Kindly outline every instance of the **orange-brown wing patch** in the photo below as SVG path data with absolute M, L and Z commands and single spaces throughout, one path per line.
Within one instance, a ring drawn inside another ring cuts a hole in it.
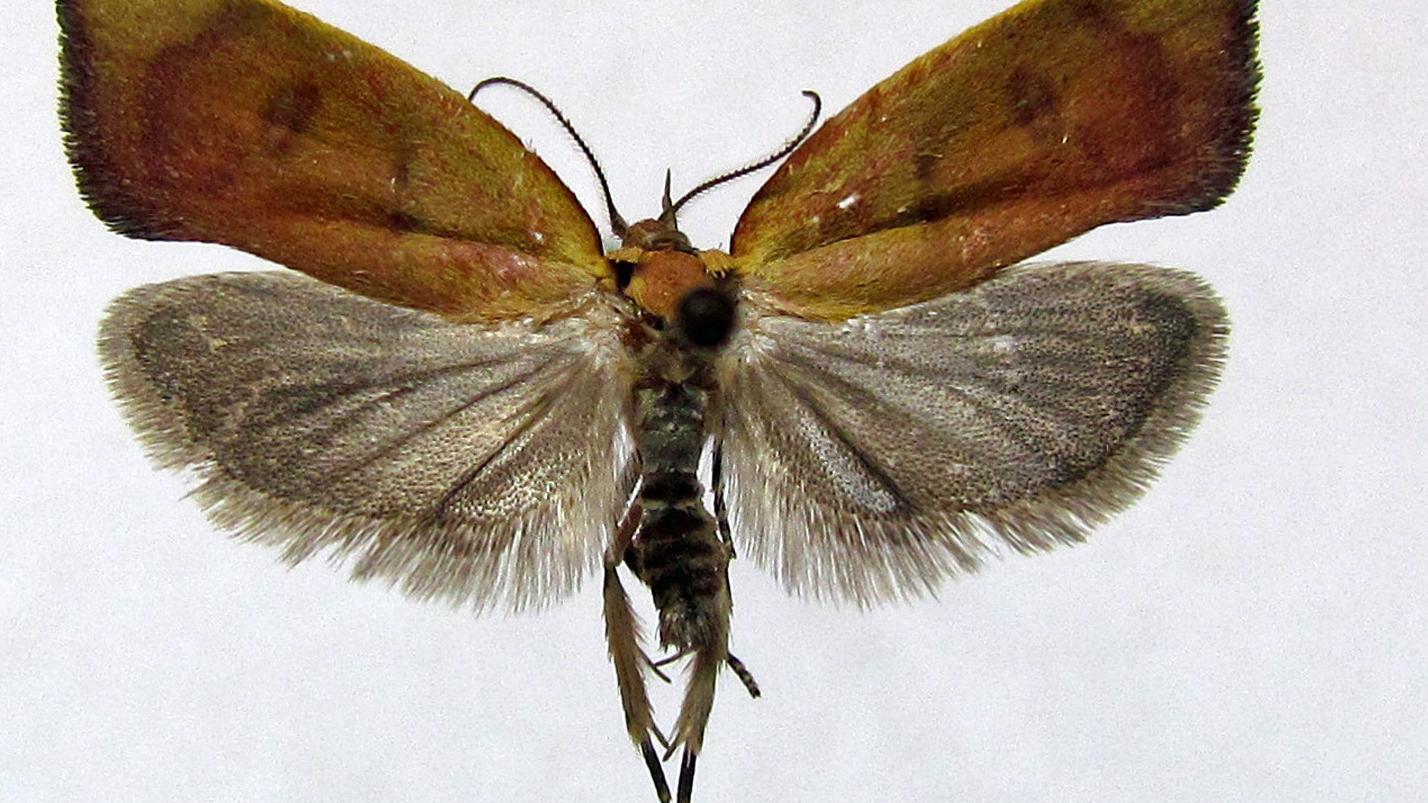
M 740 274 L 788 310 L 813 317 L 839 318 L 925 300 L 972 285 L 1000 269 L 1104 223 L 1194 212 L 1213 207 L 1231 191 L 1245 163 L 1256 112 L 1252 103 L 1258 77 L 1253 0 L 1028 0 L 910 63 L 829 121 L 789 158 L 754 198 L 737 225 L 731 248 Z
M 460 318 L 493 319 L 524 315 L 563 300 L 613 274 L 602 255 L 598 232 L 566 186 L 511 133 L 449 88 L 375 47 L 282 4 L 260 0 L 59 0 L 63 41 L 63 120 L 81 191 L 99 216 L 119 232 L 142 238 L 210 241 L 231 245 L 377 299 Z

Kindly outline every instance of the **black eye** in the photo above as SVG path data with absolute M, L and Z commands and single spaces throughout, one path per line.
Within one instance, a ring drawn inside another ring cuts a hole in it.
M 726 340 L 733 328 L 735 308 L 734 301 L 725 293 L 717 289 L 705 287 L 692 290 L 680 302 L 676 317 L 676 325 L 687 341 L 697 346 L 708 348 L 718 346 Z
M 619 290 L 623 291 L 628 287 L 632 280 L 635 264 L 630 262 L 623 262 L 617 261 L 613 263 L 616 272 L 617 286 Z

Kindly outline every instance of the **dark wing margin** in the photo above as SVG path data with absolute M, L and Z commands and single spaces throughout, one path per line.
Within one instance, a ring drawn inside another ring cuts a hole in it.
M 194 471 L 199 481 L 193 494 L 216 524 L 248 540 L 274 545 L 293 563 L 323 553 L 335 559 L 350 558 L 355 578 L 383 578 L 409 595 L 476 607 L 541 605 L 575 589 L 598 561 L 635 482 L 635 460 L 624 409 L 629 379 L 614 325 L 598 302 L 578 316 L 541 324 L 457 325 L 434 315 L 377 302 L 286 272 L 203 276 L 138 288 L 115 300 L 101 327 L 99 347 L 111 389 L 150 455 L 164 467 Z

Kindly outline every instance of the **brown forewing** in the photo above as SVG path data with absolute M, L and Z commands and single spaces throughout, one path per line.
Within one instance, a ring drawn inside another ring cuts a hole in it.
M 201 240 L 231 245 L 377 299 L 460 318 L 496 319 L 540 312 L 610 275 L 594 225 L 559 179 L 513 135 L 454 91 L 370 44 L 278 3 L 254 0 L 61 0 L 63 88 L 62 112 L 68 148 L 83 194 L 102 218 L 124 234 L 145 238 Z
M 996 271 L 1104 223 L 1187 213 L 1212 207 L 1231 191 L 1244 165 L 1255 112 L 1252 102 L 1256 84 L 1254 0 L 1031 0 L 984 23 L 910 63 L 828 122 L 794 153 L 757 194 L 737 225 L 731 246 L 741 275 L 787 310 L 812 317 L 837 318 L 924 300 L 969 286 Z

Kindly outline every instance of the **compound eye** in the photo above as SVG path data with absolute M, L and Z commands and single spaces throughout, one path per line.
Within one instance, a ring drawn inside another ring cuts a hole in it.
M 699 347 L 710 348 L 720 345 L 727 339 L 733 327 L 735 314 L 735 303 L 729 295 L 717 289 L 702 286 L 691 291 L 680 302 L 676 316 L 676 326 L 687 341 Z

